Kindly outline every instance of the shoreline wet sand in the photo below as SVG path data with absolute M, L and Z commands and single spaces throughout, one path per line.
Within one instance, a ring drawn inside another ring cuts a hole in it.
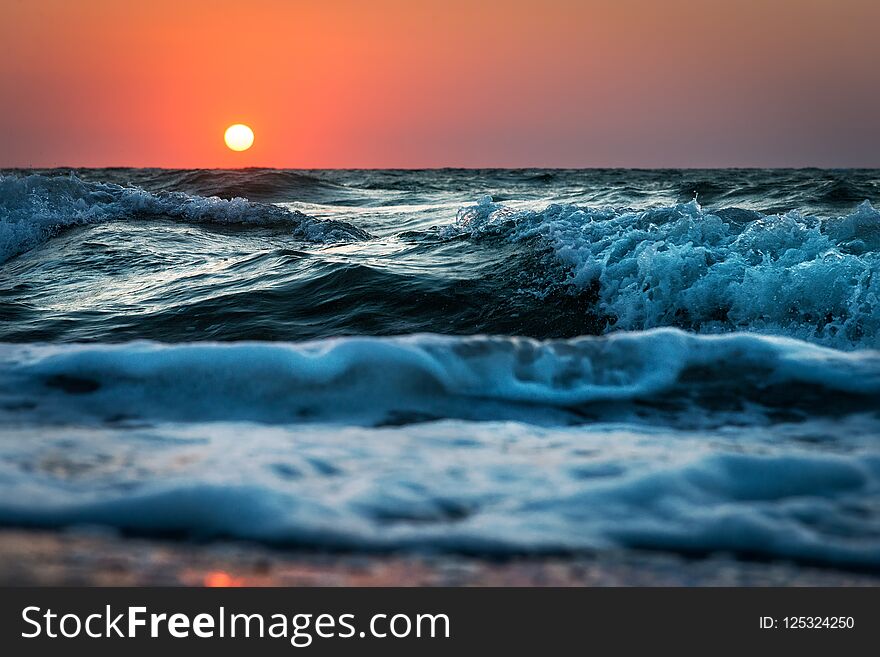
M 301 553 L 236 542 L 195 543 L 122 537 L 105 533 L 4 530 L 0 532 L 0 582 L 4 585 L 49 586 L 509 586 L 880 586 L 880 575 L 806 567 L 784 562 L 744 562 L 720 555 L 696 560 L 656 553 L 612 552 L 592 556 L 519 558 L 500 561 L 460 556 L 399 554 L 385 555 Z

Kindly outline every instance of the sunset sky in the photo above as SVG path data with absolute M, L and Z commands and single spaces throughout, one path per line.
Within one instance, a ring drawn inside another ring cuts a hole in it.
M 140 3 L 115 0 L 0 0 L 0 166 L 328 167 L 545 166 L 880 166 L 880 2 L 873 0 L 155 0 Z M 252 149 L 233 153 L 223 143 L 224 128 L 238 122 L 249 124 L 257 136 Z

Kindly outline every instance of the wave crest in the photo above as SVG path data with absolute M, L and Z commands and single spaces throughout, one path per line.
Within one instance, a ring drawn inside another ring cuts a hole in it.
M 87 182 L 75 176 L 49 176 L 33 174 L 26 176 L 0 176 L 0 262 L 43 243 L 63 228 L 119 219 L 165 218 L 194 223 L 207 223 L 252 226 L 270 226 L 289 227 L 294 238 L 312 242 L 333 242 L 368 239 L 370 234 L 345 222 L 314 219 L 300 212 L 269 204 L 251 202 L 243 198 L 226 199 L 190 195 L 182 192 L 150 192 L 137 187 L 125 187 L 111 183 Z
M 663 326 L 673 326 L 710 333 L 734 330 L 779 333 L 840 347 L 880 346 L 880 214 L 867 200 L 848 216 L 823 218 L 794 212 L 768 216 L 754 211 L 731 208 L 706 211 L 696 202 L 641 211 L 553 204 L 540 211 L 516 210 L 484 198 L 476 205 L 462 209 L 455 224 L 442 230 L 444 237 L 499 238 L 519 243 L 536 243 L 564 272 L 561 281 L 553 270 L 546 286 L 566 287 L 573 293 L 594 293 L 596 308 L 607 320 L 608 330 L 641 330 Z
M 373 425 L 449 417 L 476 420 L 521 419 L 553 424 L 590 421 L 599 417 L 638 417 L 633 405 L 659 412 L 672 412 L 671 421 L 682 422 L 728 408 L 731 403 L 748 403 L 768 409 L 805 409 L 812 413 L 873 410 L 880 396 L 880 353 L 849 354 L 789 339 L 749 335 L 697 336 L 669 328 L 645 332 L 542 342 L 525 338 L 463 338 L 422 335 L 405 338 L 344 338 L 305 343 L 195 343 L 172 346 L 144 343 L 103 346 L 34 347 L 6 345 L 0 352 L 0 399 L 8 409 L 31 409 L 41 417 L 80 415 L 105 420 L 116 417 L 183 420 L 248 420 L 266 422 L 351 422 Z

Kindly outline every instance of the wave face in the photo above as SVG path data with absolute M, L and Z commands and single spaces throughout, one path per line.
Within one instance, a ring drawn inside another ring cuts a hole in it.
M 539 171 L 92 170 L 0 171 L 0 526 L 45 527 L 101 525 L 148 536 L 249 539 L 290 546 L 360 550 L 444 550 L 497 554 L 642 549 L 793 561 L 880 571 L 880 171 Z

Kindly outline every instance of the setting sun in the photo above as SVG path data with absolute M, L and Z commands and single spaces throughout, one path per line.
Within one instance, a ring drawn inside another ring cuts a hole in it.
M 244 151 L 250 148 L 254 141 L 254 134 L 251 128 L 243 124 L 234 124 L 227 128 L 224 137 L 226 145 L 232 150 L 237 151 Z

